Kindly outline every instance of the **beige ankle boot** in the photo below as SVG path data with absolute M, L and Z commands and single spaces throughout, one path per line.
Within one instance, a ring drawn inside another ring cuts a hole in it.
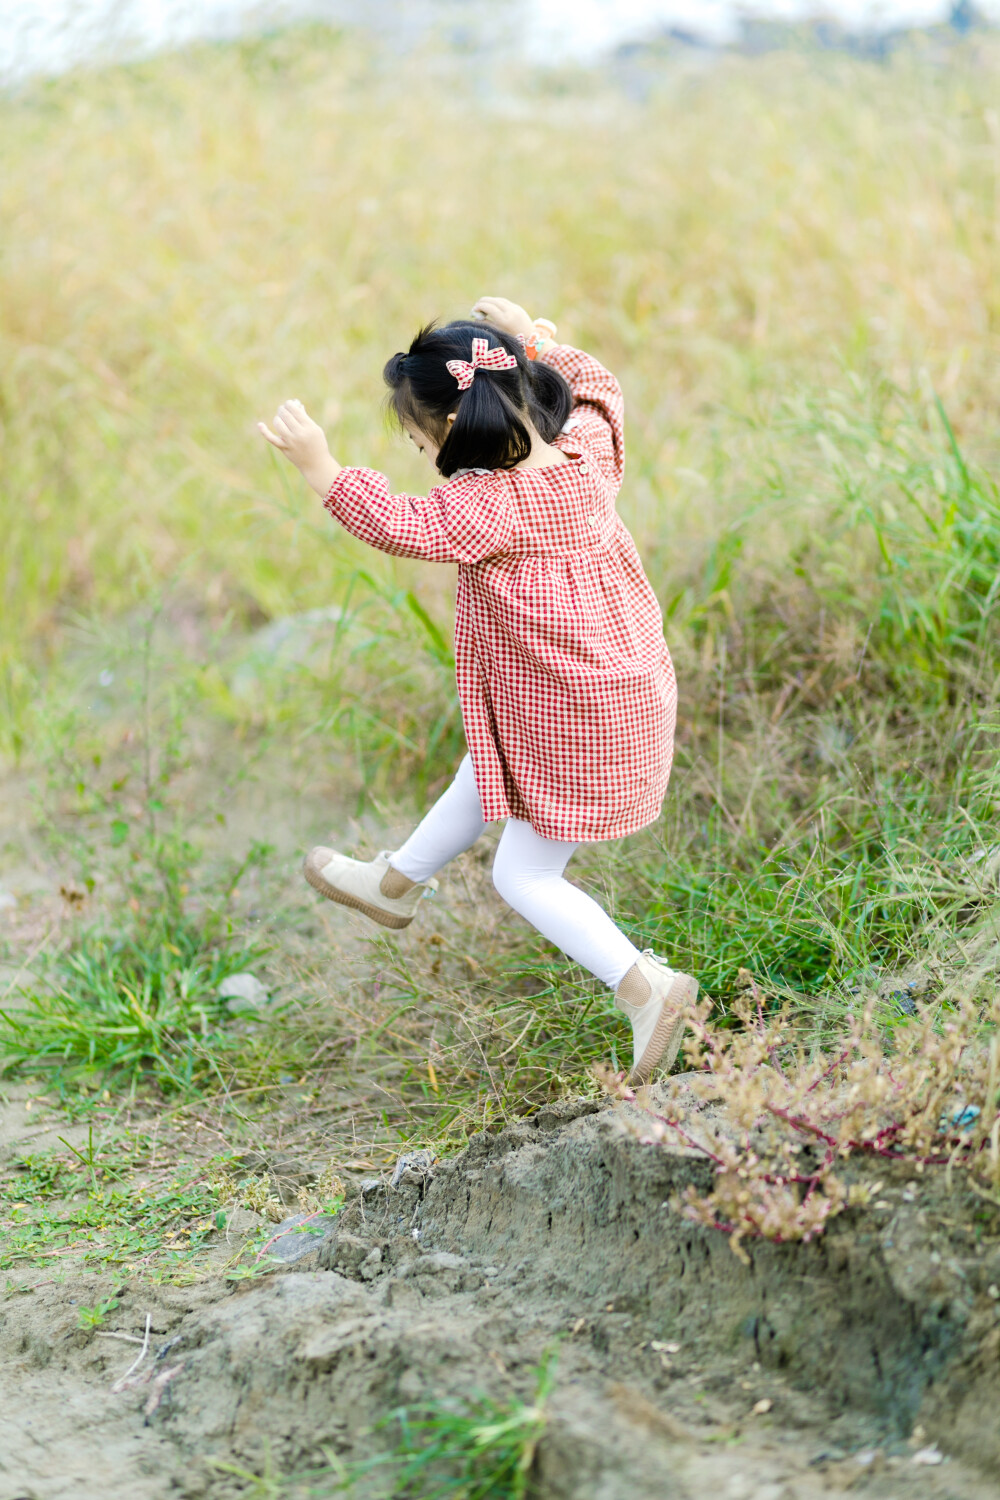
M 621 981 L 615 994 L 615 1004 L 631 1021 L 633 1033 L 633 1063 L 627 1082 L 634 1086 L 648 1084 L 657 1069 L 668 1071 L 676 1058 L 686 1026 L 685 1013 L 696 1002 L 699 985 L 692 976 L 672 970 L 654 956 L 651 950 L 646 950 Z
M 436 879 L 416 884 L 390 866 L 391 852 L 382 852 L 372 861 L 364 862 L 353 859 L 320 845 L 309 852 L 304 863 L 304 875 L 309 884 L 327 899 L 359 911 L 384 926 L 398 930 L 410 925 L 422 899 L 437 890 Z

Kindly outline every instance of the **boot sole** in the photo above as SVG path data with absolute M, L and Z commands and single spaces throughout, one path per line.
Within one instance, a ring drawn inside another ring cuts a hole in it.
M 388 912 L 346 892 L 341 891 L 324 880 L 321 874 L 306 862 L 303 866 L 303 872 L 308 883 L 321 895 L 327 899 L 343 906 L 360 912 L 381 925 L 394 930 L 402 930 L 412 923 L 413 916 L 404 917 Z
M 663 1002 L 659 1020 L 639 1062 L 634 1065 L 627 1079 L 629 1086 L 643 1086 L 649 1083 L 657 1070 L 669 1071 L 675 1061 L 686 1028 L 685 1009 L 695 1003 L 699 989 L 698 982 L 690 976 L 678 975 L 674 980 Z

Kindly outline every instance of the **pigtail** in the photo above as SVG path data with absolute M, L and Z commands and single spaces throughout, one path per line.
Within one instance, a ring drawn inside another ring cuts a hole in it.
M 569 385 L 560 373 L 542 360 L 527 363 L 526 393 L 530 417 L 543 440 L 549 444 L 559 435 L 573 408 L 573 398 Z
M 479 372 L 473 383 L 460 397 L 449 433 L 437 454 L 437 468 L 446 477 L 464 468 L 505 469 L 514 467 L 531 453 L 531 441 L 523 411 L 516 406 L 493 372 Z
M 439 328 L 431 324 L 420 330 L 407 352 L 394 354 L 386 363 L 383 374 L 389 389 L 389 404 L 399 423 L 407 422 L 441 442 L 435 463 L 446 478 L 461 469 L 511 469 L 531 454 L 529 419 L 548 443 L 559 433 L 573 404 L 567 383 L 551 368 L 528 361 L 521 341 L 484 322 L 456 322 Z M 468 386 L 462 389 L 448 363 L 468 364 L 475 339 L 493 349 L 501 346 L 511 358 L 504 369 L 480 366 Z

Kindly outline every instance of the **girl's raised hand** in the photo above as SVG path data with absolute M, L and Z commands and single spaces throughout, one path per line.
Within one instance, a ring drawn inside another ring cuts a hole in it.
M 258 423 L 258 429 L 265 439 L 280 451 L 298 468 L 312 488 L 322 495 L 327 494 L 341 467 L 331 456 L 325 434 L 322 429 L 308 414 L 301 401 L 290 399 L 281 404 L 270 428 L 263 422 Z
M 284 453 L 296 467 L 302 468 L 304 463 L 317 459 L 329 451 L 325 435 L 319 425 L 312 420 L 299 399 L 289 399 L 280 406 L 273 420 L 273 430 L 264 423 L 258 423 L 258 429 L 270 443 Z
M 502 331 L 512 335 L 523 334 L 526 338 L 535 331 L 533 320 L 524 308 L 508 299 L 495 297 L 481 297 L 474 305 L 473 312 L 491 323 Z

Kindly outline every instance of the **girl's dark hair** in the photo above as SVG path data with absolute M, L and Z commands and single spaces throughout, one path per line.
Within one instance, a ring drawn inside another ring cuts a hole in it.
M 529 361 L 519 340 L 482 321 L 458 321 L 440 327 L 430 324 L 419 331 L 407 352 L 394 354 L 385 365 L 384 378 L 390 389 L 389 404 L 400 423 L 407 421 L 442 442 L 435 463 L 446 478 L 459 469 L 512 469 L 530 453 L 529 418 L 546 443 L 557 437 L 572 409 L 572 396 L 566 381 L 545 362 Z M 507 370 L 478 369 L 470 387 L 460 392 L 455 376 L 447 368 L 447 360 L 471 361 L 473 338 L 485 338 L 491 348 L 500 345 L 517 359 L 517 368 Z M 454 411 L 456 417 L 449 430 L 446 417 Z

